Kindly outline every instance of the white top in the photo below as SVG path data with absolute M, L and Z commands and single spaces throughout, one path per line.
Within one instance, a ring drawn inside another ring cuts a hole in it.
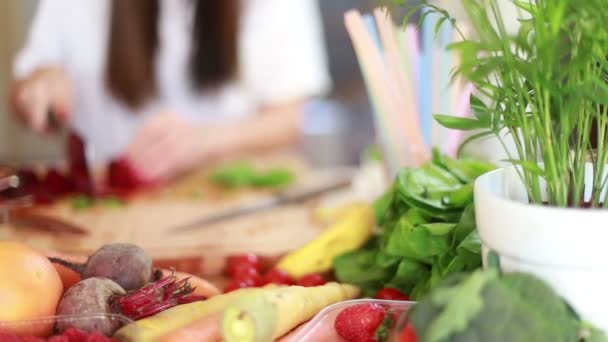
M 25 47 L 18 55 L 14 64 L 15 77 L 23 78 L 40 66 L 59 65 L 66 70 L 74 84 L 73 127 L 96 148 L 96 156 L 101 162 L 110 159 L 122 151 L 146 119 L 162 110 L 171 109 L 191 121 L 201 123 L 237 119 L 254 114 L 260 106 L 287 101 L 297 98 L 324 94 L 330 86 L 319 12 L 316 0 L 244 0 L 239 43 L 239 78 L 214 94 L 195 92 L 190 86 L 188 68 L 193 10 L 191 0 L 160 1 L 161 15 L 159 19 L 159 50 L 156 63 L 158 97 L 136 113 L 114 99 L 106 88 L 104 78 L 111 0 L 41 0 Z

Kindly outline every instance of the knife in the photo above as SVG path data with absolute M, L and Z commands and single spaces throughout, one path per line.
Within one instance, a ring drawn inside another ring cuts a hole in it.
M 82 235 L 88 233 L 84 229 L 49 216 L 31 212 L 26 209 L 34 204 L 32 196 L 27 195 L 11 199 L 0 201 L 0 211 L 2 214 L 2 219 L 0 223 L 13 226 L 17 228 L 24 228 L 49 232 L 54 233 L 65 233 Z
M 170 228 L 169 231 L 173 233 L 187 232 L 192 230 L 201 229 L 213 224 L 223 221 L 247 215 L 272 209 L 278 207 L 291 204 L 301 203 L 320 196 L 325 193 L 345 188 L 351 184 L 351 177 L 343 177 L 336 180 L 304 189 L 287 190 L 272 197 L 264 199 L 260 201 L 234 209 L 226 210 L 189 223 L 183 224 Z
M 16 175 L 13 175 L 0 179 L 0 191 L 2 191 L 11 188 L 15 188 L 19 187 L 20 181 L 19 177 L 16 176 Z

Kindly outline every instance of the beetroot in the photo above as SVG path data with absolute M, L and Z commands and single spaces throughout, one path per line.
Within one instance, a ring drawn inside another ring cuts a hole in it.
M 133 191 L 144 185 L 144 183 L 137 175 L 135 171 L 130 164 L 128 160 L 123 158 L 114 161 L 110 163 L 108 173 L 108 180 L 110 188 L 120 189 L 126 191 Z
M 134 290 L 140 288 L 152 280 L 152 260 L 140 247 L 130 244 L 125 244 L 117 243 L 103 246 L 90 256 L 85 264 L 75 264 L 56 258 L 49 258 L 52 262 L 60 264 L 72 269 L 81 275 L 83 279 L 94 277 L 101 277 L 110 279 L 116 282 L 124 289 L 128 291 Z
M 67 194 L 71 192 L 73 188 L 72 184 L 69 179 L 62 174 L 56 169 L 50 169 L 47 173 L 45 178 L 42 184 L 43 189 L 51 196 L 55 197 L 59 197 Z
M 94 196 L 92 175 L 89 172 L 85 155 L 85 149 L 83 140 L 75 133 L 71 132 L 68 137 L 67 153 L 69 164 L 69 174 L 74 186 L 76 192 Z
M 112 280 L 104 278 L 94 277 L 82 281 L 71 287 L 67 290 L 59 304 L 57 315 L 77 315 L 101 313 L 112 313 L 110 299 L 126 294 L 125 290 Z M 71 322 L 58 322 L 57 326 L 57 330 L 62 332 L 69 328 L 76 328 L 87 332 L 98 331 L 110 336 L 120 327 L 120 323 L 109 318 L 105 319 L 85 320 L 79 321 L 75 320 Z
M 172 275 L 150 284 L 140 289 L 127 294 L 118 284 L 109 279 L 97 277 L 85 279 L 68 289 L 59 304 L 57 315 L 63 315 L 103 314 L 107 313 L 123 315 L 136 320 L 150 316 L 178 305 L 204 299 L 193 295 L 194 289 L 186 279 L 179 281 Z M 106 335 L 112 335 L 122 324 L 110 318 L 76 321 L 57 324 L 57 329 L 68 336 L 69 328 L 76 328 L 86 332 L 99 331 Z

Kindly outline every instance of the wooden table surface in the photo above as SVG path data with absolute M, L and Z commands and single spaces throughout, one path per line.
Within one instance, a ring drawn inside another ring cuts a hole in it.
M 323 231 L 323 225 L 315 221 L 313 213 L 314 201 L 292 206 L 286 206 L 221 222 L 199 229 L 182 233 L 167 232 L 171 227 L 190 222 L 222 210 L 234 209 L 272 195 L 269 191 L 255 191 L 247 190 L 230 192 L 220 191 L 207 182 L 208 170 L 201 170 L 169 186 L 139 195 L 123 207 L 113 208 L 98 206 L 81 210 L 74 209 L 68 199 L 50 206 L 32 208 L 37 212 L 52 216 L 83 228 L 89 233 L 83 236 L 51 233 L 13 227 L 9 225 L 0 226 L 0 238 L 23 241 L 42 250 L 86 256 L 103 244 L 114 242 L 125 242 L 137 244 L 151 254 L 158 264 L 166 267 L 174 266 L 179 270 L 205 276 L 213 276 L 221 274 L 226 256 L 242 253 L 255 253 L 274 260 L 286 252 L 299 248 Z M 295 155 L 276 155 L 263 159 L 253 160 L 254 164 L 270 167 L 275 166 L 288 167 L 296 172 L 298 180 L 294 186 L 305 186 L 343 175 L 347 170 L 331 170 L 323 172 L 312 170 Z

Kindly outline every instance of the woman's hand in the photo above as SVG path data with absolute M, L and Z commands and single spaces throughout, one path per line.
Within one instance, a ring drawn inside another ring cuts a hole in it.
M 37 133 L 51 133 L 56 127 L 53 126 L 69 121 L 72 104 L 72 96 L 70 82 L 65 72 L 58 68 L 46 68 L 37 70 L 26 79 L 16 82 L 12 90 L 10 98 L 10 105 L 21 121 L 22 121 Z
M 164 181 L 173 178 L 183 172 L 193 168 L 201 162 L 205 155 L 203 148 L 201 129 L 189 123 L 171 111 L 167 111 L 155 116 L 142 127 L 125 151 L 125 156 L 137 175 L 145 181 L 150 182 Z

